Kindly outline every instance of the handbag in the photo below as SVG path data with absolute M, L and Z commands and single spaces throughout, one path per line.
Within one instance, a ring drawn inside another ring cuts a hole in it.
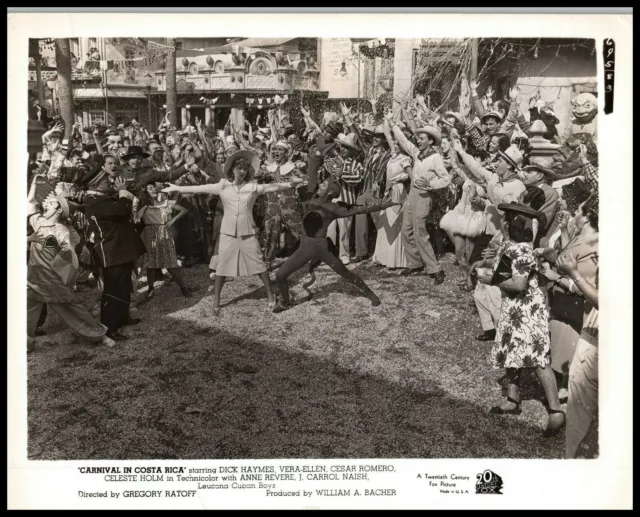
M 495 286 L 507 280 L 512 277 L 512 259 L 503 253 L 499 263 L 491 279 L 490 285 Z
M 571 326 L 577 332 L 581 332 L 584 314 L 584 298 L 580 295 L 569 293 L 559 289 L 555 289 L 552 294 L 552 301 L 550 311 L 552 319 L 556 319 L 564 322 Z

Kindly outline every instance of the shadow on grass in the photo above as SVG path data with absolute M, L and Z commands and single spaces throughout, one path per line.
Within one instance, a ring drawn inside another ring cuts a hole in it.
M 52 363 L 29 373 L 29 428 L 28 457 L 35 460 L 128 459 L 395 458 L 430 458 L 529 457 L 560 458 L 563 450 L 563 438 L 544 441 L 539 430 L 519 418 L 489 416 L 488 409 L 456 398 L 436 382 L 423 376 L 409 379 L 402 385 L 371 375 L 358 373 L 347 365 L 312 356 L 314 351 L 300 342 L 300 350 L 284 349 L 214 328 L 164 317 L 153 335 L 132 346 L 119 348 L 116 356 L 101 348 L 82 347 L 73 358 L 50 357 Z M 58 375 L 43 374 L 53 369 Z M 335 342 L 336 347 L 349 345 Z

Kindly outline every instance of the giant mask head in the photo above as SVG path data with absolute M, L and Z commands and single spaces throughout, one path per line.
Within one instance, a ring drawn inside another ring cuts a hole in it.
M 572 114 L 575 120 L 580 123 L 586 123 L 592 120 L 597 113 L 598 106 L 596 97 L 592 94 L 588 93 L 580 93 L 572 100 Z

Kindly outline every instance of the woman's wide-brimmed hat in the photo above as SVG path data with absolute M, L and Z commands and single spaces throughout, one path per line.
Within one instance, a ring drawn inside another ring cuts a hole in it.
M 128 150 L 126 155 L 122 156 L 122 159 L 127 160 L 131 159 L 131 158 L 139 156 L 139 157 L 146 158 L 150 156 L 148 153 L 144 152 L 143 148 L 139 146 L 129 146 Z
M 232 170 L 234 164 L 238 159 L 242 158 L 248 161 L 252 165 L 254 175 L 258 170 L 260 165 L 260 161 L 259 156 L 255 153 L 251 151 L 247 150 L 239 150 L 228 157 L 224 164 L 223 170 L 226 175 Z M 250 181 L 253 175 L 245 177 L 245 181 Z
M 519 168 L 523 161 L 523 155 L 517 147 L 512 145 L 504 151 L 498 151 L 499 156 L 501 157 L 515 169 Z
M 339 145 L 344 146 L 353 150 L 357 151 L 361 151 L 361 148 L 357 144 L 356 135 L 352 133 L 348 134 L 350 135 L 339 134 L 336 141 Z
M 484 124 L 488 118 L 493 118 L 497 119 L 498 123 L 502 123 L 502 117 L 499 112 L 495 111 L 491 111 L 482 116 L 481 121 Z
M 416 130 L 416 135 L 421 134 L 427 134 L 433 138 L 436 146 L 440 144 L 442 139 L 441 134 L 438 130 L 430 126 L 425 126 Z
M 498 204 L 497 208 L 504 212 L 512 212 L 527 216 L 527 217 L 539 219 L 543 216 L 543 213 L 532 208 L 524 204 L 513 202 L 509 203 L 504 203 Z

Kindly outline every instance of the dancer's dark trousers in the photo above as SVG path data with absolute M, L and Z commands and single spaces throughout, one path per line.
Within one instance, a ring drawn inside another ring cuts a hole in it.
M 348 270 L 338 257 L 334 254 L 335 252 L 333 243 L 327 238 L 312 238 L 303 236 L 301 240 L 299 248 L 286 261 L 278 270 L 276 274 L 276 278 L 282 299 L 283 305 L 288 305 L 290 301 L 287 278 L 311 261 L 324 262 L 343 278 L 363 291 L 367 297 L 376 296 L 359 276 Z
M 104 283 L 104 288 L 101 300 L 101 323 L 105 325 L 110 333 L 115 332 L 124 325 L 129 317 L 129 307 L 131 299 L 131 293 L 133 288 L 132 281 L 132 274 L 135 263 L 130 261 L 129 263 L 103 268 L 102 271 Z

